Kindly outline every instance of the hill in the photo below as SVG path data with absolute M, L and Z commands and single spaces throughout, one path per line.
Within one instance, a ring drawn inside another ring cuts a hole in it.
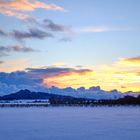
M 128 95 L 124 96 L 123 98 L 115 99 L 98 99 L 100 100 L 93 99 L 76 97 L 61 95 L 48 93 L 42 92 L 32 92 L 26 89 L 27 90 L 21 90 L 15 93 L 14 93 L 0 97 L 0 100 L 6 100 L 4 101 L 15 100 L 32 100 L 45 99 L 49 100 L 50 104 L 55 105 L 61 105 L 59 104 L 68 105 L 74 104 L 77 105 L 140 105 L 140 95 L 136 97 L 135 97 Z

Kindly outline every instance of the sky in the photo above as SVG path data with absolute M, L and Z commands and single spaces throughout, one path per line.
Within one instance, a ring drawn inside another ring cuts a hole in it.
M 50 87 L 55 86 L 60 88 L 71 87 L 75 88 L 82 87 L 88 88 L 92 86 L 99 86 L 103 89 L 108 91 L 111 90 L 116 89 L 123 92 L 129 91 L 140 92 L 140 17 L 139 19 L 140 11 L 140 0 L 82 0 L 36 0 L 0 0 L 0 89 L 15 89 L 18 84 L 21 89 L 29 85 L 36 86 Z

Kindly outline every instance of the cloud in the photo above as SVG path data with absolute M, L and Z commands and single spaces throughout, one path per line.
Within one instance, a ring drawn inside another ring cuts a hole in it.
M 36 68 L 27 68 L 27 63 L 30 62 L 29 60 L 25 62 L 20 61 L 12 63 L 12 62 L 8 64 L 7 62 L 6 62 L 0 66 L 0 70 L 6 71 L 10 73 L 8 73 L 4 72 L 0 73 L 0 79 L 1 84 L 7 86 L 4 89 L 11 87 L 14 87 L 13 90 L 14 91 L 27 88 L 31 90 L 34 90 L 41 91 L 49 87 L 55 86 L 61 88 L 71 87 L 76 88 L 83 86 L 87 88 L 94 86 L 101 86 L 101 88 L 108 91 L 111 90 L 115 89 L 119 90 L 123 92 L 130 91 L 140 91 L 140 88 L 138 83 L 140 83 L 140 66 L 137 72 L 132 66 L 128 68 L 126 65 L 122 65 L 117 63 L 110 65 L 91 67 L 85 67 L 81 66 L 75 67 L 60 66 L 56 65 L 57 66 L 51 66 Z M 17 69 L 23 71 L 15 71 Z M 9 71 L 14 71 L 16 72 L 11 72 Z
M 87 32 L 94 33 L 103 32 L 107 32 L 111 31 L 109 28 L 105 27 L 86 27 L 79 29 L 79 32 Z
M 48 29 L 55 32 L 71 32 L 71 29 L 70 28 L 63 25 L 57 24 L 53 22 L 53 21 L 49 19 L 45 19 L 43 22 L 43 26 Z
M 140 72 L 137 72 L 136 75 L 139 76 L 140 76 Z
M 75 83 L 79 88 L 80 83 L 82 86 L 84 82 L 84 85 L 87 81 L 87 77 L 90 78 L 86 75 L 90 75 L 90 77 L 92 73 L 93 75 L 93 70 L 91 69 L 83 69 L 67 68 L 62 68 L 54 67 L 52 68 L 48 68 L 45 70 L 49 71 L 43 75 L 43 84 L 48 87 L 50 87 L 54 86 L 62 88 L 71 86 L 74 87 Z M 85 81 L 81 80 L 84 79 Z
M 25 83 L 29 84 L 28 81 L 33 81 L 31 80 L 30 79 L 27 74 L 26 72 L 22 71 L 18 71 L 16 72 L 7 73 L 1 72 L 0 74 L 0 78 L 2 83 L 5 83 L 10 85 L 11 84 L 13 85 L 18 84 L 16 85 L 23 84 L 27 84 Z M 31 84 L 32 82 L 29 83 Z
M 56 34 L 60 35 L 63 35 L 63 37 L 61 37 L 60 41 L 65 41 L 63 42 L 71 41 L 71 38 L 73 34 L 73 32 L 71 28 L 64 25 L 58 24 L 53 22 L 52 20 L 48 19 L 43 20 L 43 22 L 40 22 L 34 18 L 27 18 L 25 21 L 26 25 L 28 25 L 28 30 L 26 31 L 15 30 L 9 31 L 9 32 L 2 29 L 0 29 L 0 36 L 9 38 L 13 38 L 17 40 L 18 41 L 22 41 L 26 39 L 37 39 L 54 38 Z M 60 33 L 62 34 L 59 34 Z
M 30 17 L 28 14 L 20 13 L 15 12 L 17 11 L 12 11 L 7 8 L 8 9 L 2 9 L 4 8 L 0 9 L 0 13 L 7 16 L 13 16 L 19 19 L 23 20 Z M 0 7 L 1 7 L 1 6 L 0 5 Z
M 40 29 L 35 28 L 32 28 L 28 29 L 28 31 L 24 31 L 14 30 L 10 32 L 7 32 L 1 29 L 0 30 L 0 36 L 5 37 L 9 38 L 7 37 L 13 38 L 19 41 L 21 41 L 27 39 L 40 39 L 51 38 L 55 37 L 52 35 L 54 34 L 48 33 L 45 31 L 40 30 Z
M 41 84 L 41 83 L 40 79 L 35 79 L 30 77 L 30 75 L 24 71 L 16 71 L 18 72 L 14 72 L 8 73 L 0 72 L 0 88 L 1 94 L 5 94 L 15 92 L 21 89 L 35 89 L 36 87 L 39 88 Z
M 16 89 L 21 89 L 21 87 L 27 87 L 27 86 L 31 89 L 41 89 L 54 86 L 61 88 L 70 87 L 77 88 L 83 86 L 86 88 L 88 88 L 92 86 L 101 86 L 101 88 L 108 91 L 111 90 L 115 89 L 119 90 L 123 92 L 130 91 L 134 91 L 136 92 L 140 91 L 139 82 L 140 84 L 140 66 L 130 65 L 125 65 L 119 62 L 123 59 L 121 59 L 109 65 L 105 65 L 87 66 L 86 67 L 82 66 L 73 67 L 69 67 L 65 65 L 59 64 L 51 66 L 36 68 L 26 68 L 29 66 L 25 65 L 23 66 L 24 62 L 12 63 L 11 63 L 6 66 L 7 61 L 3 63 L 5 64 L 0 65 L 0 70 L 6 71 L 11 73 L 13 73 L 9 71 L 17 70 L 21 70 L 25 69 L 23 77 L 25 77 L 31 79 L 31 86 L 27 81 L 28 85 L 26 83 L 22 83 L 22 80 L 21 75 L 19 76 L 21 80 L 19 85 L 17 86 L 15 83 L 9 83 L 11 87 L 14 84 L 14 87 L 19 87 Z M 130 59 L 129 57 L 129 62 L 130 60 L 132 61 L 137 60 L 138 57 L 133 57 Z M 34 87 L 33 88 L 32 81 L 36 82 Z M 18 74 L 17 77 L 10 77 L 14 79 L 18 78 Z M 122 60 L 126 60 L 126 58 L 124 59 Z M 8 84 L 4 83 L 2 84 Z
M 52 32 L 57 32 L 72 33 L 73 32 L 71 28 L 68 26 L 61 24 L 56 23 L 53 21 L 49 19 L 45 19 L 42 21 L 40 21 L 32 17 L 28 18 L 25 20 L 25 22 L 26 24 L 30 26 L 35 26 L 35 27 L 44 29 L 48 31 L 48 30 Z
M 52 36 L 53 34 L 58 35 L 56 34 L 61 35 L 63 35 L 59 41 L 63 41 L 66 42 L 71 41 L 72 37 L 74 33 L 71 27 L 67 26 L 66 26 L 62 24 L 55 23 L 55 22 L 49 19 L 45 19 L 42 21 L 38 21 L 37 19 L 33 18 L 29 18 L 25 20 L 26 24 L 30 27 L 31 27 L 35 26 L 33 27 L 38 28 L 44 31 L 44 32 L 48 31 L 46 32 L 51 32 Z M 62 34 L 59 34 L 60 33 Z
M 41 69 L 37 68 L 38 69 L 32 68 L 27 68 L 26 70 L 30 73 L 34 74 L 38 74 L 43 77 L 48 77 L 46 78 L 50 77 L 61 76 L 65 75 L 78 74 L 80 75 L 85 74 L 89 72 L 91 72 L 91 70 L 89 69 L 80 69 L 68 68 L 54 67 L 49 67 L 47 68 L 39 68 Z
M 30 26 L 28 27 L 32 27 L 35 26 L 33 27 L 38 28 L 44 31 L 51 32 L 51 34 L 59 35 L 63 35 L 59 41 L 63 41 L 66 42 L 71 41 L 71 39 L 74 33 L 73 29 L 71 27 L 61 24 L 56 23 L 53 21 L 49 19 L 45 19 L 42 21 L 40 21 L 34 18 L 29 18 L 25 20 L 26 25 Z M 59 34 L 60 33 L 62 34 Z
M 129 29 L 125 27 L 114 27 L 100 26 L 90 26 L 88 27 L 84 27 L 75 29 L 76 32 L 90 33 L 96 33 L 107 32 L 120 31 L 128 31 Z
M 69 68 L 51 67 L 48 67 L 44 68 L 29 68 L 24 71 L 18 71 L 6 73 L 7 72 L 0 72 L 0 90 L 3 94 L 5 91 L 5 94 L 8 93 L 14 92 L 23 89 L 27 89 L 40 91 L 47 88 L 47 86 L 48 85 L 44 84 L 44 79 L 51 78 L 51 77 L 74 74 L 74 73 L 79 75 L 83 75 L 89 72 L 91 72 L 91 70 L 87 69 L 79 69 Z
M 120 64 L 120 60 L 117 61 L 113 63 L 114 64 L 100 66 L 100 65 L 95 66 L 87 67 L 90 71 L 82 75 L 83 74 L 78 74 L 74 72 L 59 73 L 61 74 L 57 75 L 57 74 L 50 77 L 48 75 L 48 77 L 44 79 L 44 84 L 51 87 L 52 85 L 58 87 L 63 88 L 71 86 L 71 87 L 78 88 L 79 86 L 83 86 L 87 88 L 93 86 L 98 86 L 98 85 L 102 87 L 102 89 L 106 90 L 110 90 L 115 89 L 119 90 L 123 92 L 128 91 L 140 91 L 140 87 L 135 83 L 139 83 L 140 81 L 139 70 L 140 72 L 140 66 L 137 65 L 137 67 L 134 65 L 128 65 Z M 86 68 L 80 66 L 81 67 L 76 67 L 79 69 Z M 134 57 L 135 59 L 130 58 L 134 61 L 138 60 Z M 135 86 L 126 86 L 130 84 Z
M 14 45 L 12 46 L 0 46 L 0 56 L 6 56 L 8 53 L 13 52 L 22 52 L 26 53 L 29 52 L 33 52 L 37 50 L 32 49 L 32 48 L 18 45 Z
M 140 67 L 140 56 L 136 56 L 138 57 L 125 58 L 121 58 L 119 63 L 121 64 L 132 65 L 139 65 Z
M 20 19 L 25 19 L 29 17 L 30 16 L 26 13 L 32 11 L 33 11 L 37 9 L 53 10 L 56 11 L 64 11 L 64 8 L 56 5 L 54 4 L 49 4 L 42 2 L 38 0 L 1 0 L 0 3 L 0 13 L 8 16 L 14 16 Z
M 39 29 L 34 28 L 32 29 L 28 29 L 30 30 L 26 32 L 22 31 L 19 31 L 15 30 L 10 33 L 10 35 L 14 38 L 18 40 L 28 39 L 32 38 L 31 39 L 33 38 L 38 39 L 51 38 L 55 37 L 50 33 L 48 33 Z
M 4 30 L 0 29 L 0 36 L 7 36 L 7 34 Z
M 4 61 L 0 61 L 0 64 L 4 63 Z

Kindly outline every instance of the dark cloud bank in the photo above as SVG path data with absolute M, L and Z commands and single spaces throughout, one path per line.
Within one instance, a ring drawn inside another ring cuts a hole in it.
M 13 92 L 15 92 L 22 89 L 29 89 L 35 91 L 46 91 L 47 89 L 47 87 L 43 85 L 43 78 L 52 77 L 62 75 L 66 75 L 72 72 L 75 73 L 79 74 L 83 74 L 83 73 L 91 71 L 92 70 L 87 69 L 83 69 L 65 68 L 53 67 L 49 67 L 47 68 L 37 68 L 39 69 L 28 68 L 24 71 L 19 71 L 8 73 L 4 72 L 0 72 L 0 95 L 7 94 Z
M 24 71 L 18 71 L 9 73 L 1 72 L 0 73 L 0 96 L 8 94 L 18 92 L 16 91 L 27 89 L 31 91 L 42 92 L 57 94 L 62 95 L 67 95 L 80 98 L 84 98 L 101 99 L 116 99 L 121 98 L 127 95 L 133 96 L 137 97 L 140 93 L 127 92 L 123 94 L 117 90 L 107 91 L 102 90 L 99 86 L 95 87 L 94 86 L 89 88 L 90 89 L 86 89 L 83 87 L 81 87 L 77 89 L 72 89 L 74 88 L 69 87 L 62 89 L 55 87 L 48 88 L 46 85 L 43 85 L 43 78 L 47 79 L 47 77 L 50 78 L 56 76 L 67 75 L 70 73 L 72 73 L 83 74 L 87 72 L 91 72 L 91 70 L 89 69 L 80 69 L 68 68 L 52 67 L 49 67 L 45 68 L 29 68 Z

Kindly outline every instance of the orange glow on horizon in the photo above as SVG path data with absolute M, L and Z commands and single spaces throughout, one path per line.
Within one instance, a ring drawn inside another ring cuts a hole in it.
M 60 88 L 64 88 L 69 87 L 75 88 L 75 89 L 80 87 L 83 86 L 86 88 L 88 88 L 94 86 L 101 86 L 102 89 L 105 90 L 109 91 L 115 89 L 116 89 L 122 92 L 130 91 L 139 92 L 140 90 L 140 76 L 139 76 L 135 73 L 123 73 L 105 72 L 100 72 L 102 73 L 94 72 L 88 72 L 88 73 L 80 75 L 80 74 L 73 73 L 69 74 L 56 76 L 52 77 L 48 77 L 44 78 L 43 84 L 50 87 L 55 86 Z

